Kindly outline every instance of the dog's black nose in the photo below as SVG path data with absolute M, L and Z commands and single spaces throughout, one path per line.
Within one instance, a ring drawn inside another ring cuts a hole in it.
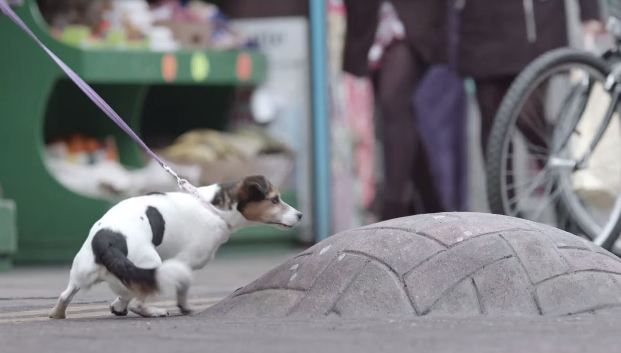
M 302 219 L 303 215 L 302 213 L 297 213 L 297 215 L 298 221 Z

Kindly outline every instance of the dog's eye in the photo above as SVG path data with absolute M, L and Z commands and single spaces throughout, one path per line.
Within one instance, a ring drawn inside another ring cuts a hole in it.
M 271 200 L 273 204 L 278 204 L 280 202 L 280 198 L 277 196 L 271 199 Z

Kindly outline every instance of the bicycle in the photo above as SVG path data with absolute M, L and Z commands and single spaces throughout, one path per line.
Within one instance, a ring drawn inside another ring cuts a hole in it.
M 585 237 L 611 251 L 621 232 L 621 159 L 614 149 L 621 137 L 618 110 L 621 97 L 621 20 L 611 15 L 607 27 L 615 42 L 613 47 L 600 56 L 589 52 L 566 48 L 553 50 L 537 58 L 520 73 L 507 92 L 495 117 L 486 152 L 486 171 L 488 200 L 491 211 L 547 223 Z M 594 175 L 605 179 L 606 192 L 588 185 L 598 179 Z

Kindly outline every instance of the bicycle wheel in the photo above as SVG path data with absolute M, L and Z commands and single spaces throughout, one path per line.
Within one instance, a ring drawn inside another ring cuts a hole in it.
M 621 159 L 616 156 L 615 151 L 607 150 L 611 142 L 621 141 L 621 131 L 618 118 L 606 126 L 605 138 L 598 144 L 592 157 L 596 163 L 578 164 L 584 154 L 581 150 L 593 140 L 593 132 L 604 123 L 606 109 L 610 104 L 610 96 L 603 87 L 610 68 L 605 61 L 589 53 L 572 49 L 558 49 L 543 55 L 528 66 L 514 81 L 503 100 L 495 118 L 487 148 L 486 168 L 488 201 L 492 212 L 510 215 L 550 224 L 591 239 L 616 238 L 621 230 L 621 207 L 615 207 L 621 200 Z M 591 185 L 597 181 L 601 181 L 603 176 L 606 185 Z

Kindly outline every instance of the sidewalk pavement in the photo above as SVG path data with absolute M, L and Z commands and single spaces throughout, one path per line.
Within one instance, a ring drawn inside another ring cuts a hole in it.
M 53 307 L 59 295 L 66 286 L 70 267 L 66 266 L 40 267 L 27 267 L 17 268 L 0 274 L 0 324 L 46 320 L 48 311 Z M 257 252 L 244 251 L 240 253 L 230 251 L 222 255 L 218 254 L 213 262 L 208 264 L 204 269 L 196 272 L 194 282 L 190 292 L 190 301 L 195 304 L 195 309 L 199 310 L 211 305 L 234 290 L 250 282 L 296 253 L 300 249 L 285 249 L 281 248 L 273 251 L 264 250 Z M 69 306 L 68 317 L 92 318 L 110 315 L 108 305 L 115 297 L 106 284 L 101 283 L 89 290 L 79 292 Z M 175 308 L 172 296 L 163 296 L 155 300 L 168 307 Z

